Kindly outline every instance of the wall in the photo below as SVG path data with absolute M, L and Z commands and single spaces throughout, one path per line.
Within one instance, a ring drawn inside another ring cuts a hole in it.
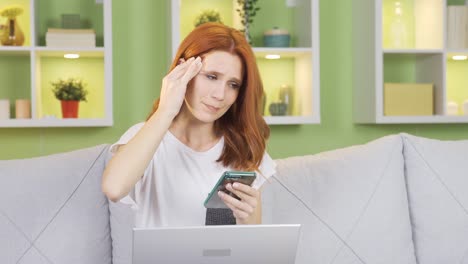
M 131 125 L 145 118 L 151 106 L 153 99 L 158 95 L 161 79 L 166 73 L 170 53 L 168 44 L 170 39 L 168 1 L 140 0 L 135 1 L 121 0 L 113 0 L 114 105 L 114 126 L 107 128 L 0 128 L 0 159 L 24 158 L 71 150 L 94 145 L 114 142 Z M 322 123 L 317 125 L 272 126 L 268 150 L 274 158 L 279 158 L 296 155 L 310 154 L 366 142 L 388 134 L 406 132 L 421 136 L 443 139 L 468 139 L 468 124 L 406 125 L 357 125 L 352 123 L 352 62 L 353 58 L 351 52 L 351 9 L 352 1 L 334 0 L 321 0 L 321 49 L 321 101 Z

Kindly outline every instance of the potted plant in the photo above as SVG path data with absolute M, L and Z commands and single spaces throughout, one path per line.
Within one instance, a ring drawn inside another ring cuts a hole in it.
M 51 83 L 53 87 L 52 91 L 57 99 L 61 101 L 62 114 L 63 118 L 78 118 L 79 101 L 87 101 L 86 95 L 87 97 L 88 92 L 85 88 L 86 84 L 80 79 L 72 78 L 65 79 L 59 79 L 56 81 Z
M 258 0 L 237 0 L 237 2 L 240 8 L 235 9 L 239 14 L 243 28 L 241 31 L 243 31 L 247 40 L 249 44 L 252 44 L 249 28 L 249 26 L 253 23 L 253 19 L 256 14 L 260 9 L 261 8 L 256 6 Z
M 220 13 L 217 10 L 213 9 L 209 9 L 202 11 L 195 19 L 194 25 L 196 27 L 204 23 L 208 22 L 212 22 L 223 23 L 221 17 Z

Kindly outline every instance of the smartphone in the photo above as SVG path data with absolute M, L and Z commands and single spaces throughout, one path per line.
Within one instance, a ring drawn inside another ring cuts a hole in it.
M 239 182 L 248 185 L 250 187 L 256 178 L 256 172 L 234 171 L 225 171 L 212 189 L 205 201 L 203 205 L 207 208 L 228 208 L 218 195 L 218 191 L 222 191 L 235 198 L 240 199 L 239 197 L 227 190 L 225 186 L 229 183 Z

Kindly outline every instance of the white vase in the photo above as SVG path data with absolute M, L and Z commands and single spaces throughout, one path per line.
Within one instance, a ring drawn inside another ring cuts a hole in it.
M 454 116 L 458 115 L 458 105 L 457 103 L 453 101 L 449 101 L 447 104 L 447 115 Z
M 468 116 L 468 99 L 464 101 L 463 103 L 462 112 L 463 110 L 463 115 L 464 115 Z
M 400 2 L 396 2 L 395 7 L 393 19 L 390 25 L 391 42 L 392 48 L 407 48 L 409 47 L 408 42 L 408 31 L 403 18 L 403 10 Z
M 10 101 L 7 99 L 0 99 L 0 120 L 10 119 Z

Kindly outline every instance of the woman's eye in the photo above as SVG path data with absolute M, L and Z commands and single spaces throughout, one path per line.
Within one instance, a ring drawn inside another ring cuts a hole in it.
M 241 86 L 239 84 L 235 83 L 230 83 L 229 86 L 234 89 L 237 89 Z
M 216 76 L 215 75 L 211 75 L 210 74 L 206 75 L 208 79 L 212 80 L 216 80 Z

